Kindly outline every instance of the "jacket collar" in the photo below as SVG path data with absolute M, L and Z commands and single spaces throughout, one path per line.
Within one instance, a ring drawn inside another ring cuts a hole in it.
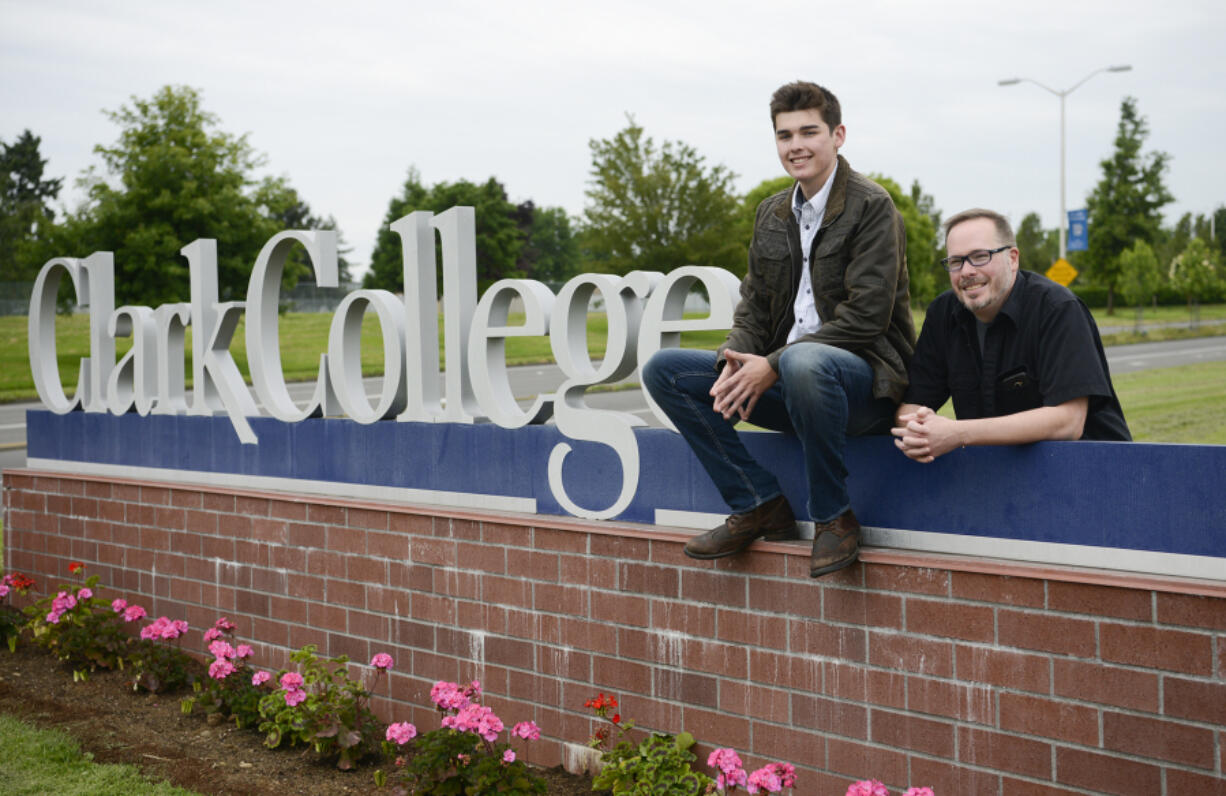
M 846 190 L 851 170 L 849 165 L 842 155 L 837 155 L 836 169 L 822 224 L 823 229 L 831 225 L 834 221 L 844 210 L 846 203 Z M 774 212 L 781 221 L 794 220 L 790 198 L 795 189 L 795 182 L 789 193 L 789 201 L 781 202 Z

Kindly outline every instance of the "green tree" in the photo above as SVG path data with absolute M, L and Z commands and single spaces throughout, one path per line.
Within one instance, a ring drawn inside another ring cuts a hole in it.
M 352 267 L 346 256 L 353 250 L 345 244 L 344 238 L 333 216 L 319 217 L 314 215 L 310 207 L 284 177 L 264 179 L 257 188 L 255 196 L 258 204 L 264 209 L 264 213 L 276 223 L 279 229 L 292 230 L 331 230 L 337 232 L 338 258 L 338 279 L 342 286 L 352 282 Z M 303 250 L 295 249 L 286 263 L 286 270 L 296 275 L 309 272 Z
M 57 198 L 64 178 L 43 179 L 47 160 L 41 157 L 39 150 L 41 139 L 26 129 L 11 145 L 0 141 L 0 282 L 28 281 L 33 279 L 42 263 L 40 256 L 53 226 L 55 215 L 48 203 Z
M 56 244 L 60 254 L 82 256 L 97 250 L 114 251 L 117 301 L 153 304 L 185 298 L 188 291 L 188 268 L 179 248 L 200 237 L 218 240 L 218 281 L 222 298 L 242 297 L 257 253 L 270 236 L 285 228 L 281 218 L 293 216 L 299 199 L 282 177 L 256 181 L 252 172 L 266 161 L 249 146 L 246 135 L 235 136 L 217 129 L 218 118 L 202 108 L 200 92 L 192 88 L 165 86 L 150 99 L 137 98 L 106 115 L 121 128 L 118 140 L 110 146 L 96 146 L 109 180 L 90 168 L 80 182 L 89 196 L 82 208 L 68 217 Z M 287 268 L 286 284 L 293 284 L 305 266 Z
M 935 205 L 935 198 L 923 191 L 918 179 L 913 179 L 910 191 L 910 198 L 917 212 L 927 217 L 931 222 L 932 233 L 931 242 L 931 268 L 927 267 L 927 262 L 920 252 L 915 252 L 921 266 L 926 268 L 934 277 L 935 287 L 930 290 L 923 284 L 919 285 L 925 292 L 917 300 L 914 281 L 912 285 L 912 299 L 914 303 L 925 305 L 946 287 L 947 273 L 939 264 L 944 254 L 939 234 L 942 226 L 942 213 Z M 911 255 L 909 242 L 908 258 L 910 270 Z
M 1016 239 L 1020 254 L 1020 266 L 1028 270 L 1044 272 L 1054 263 L 1058 256 L 1058 230 L 1053 229 L 1047 230 L 1042 228 L 1040 216 L 1035 211 L 1025 215 L 1016 232 Z
M 1226 263 L 1226 204 L 1216 208 L 1211 215 L 1210 235 L 1211 241 L 1211 246 L 1218 251 L 1219 262 Z
M 705 158 L 684 142 L 668 141 L 658 146 L 629 115 L 628 126 L 611 138 L 590 140 L 592 163 L 584 217 L 583 250 L 594 270 L 619 274 L 635 270 L 669 271 L 685 264 L 711 265 L 742 271 L 746 241 L 733 239 L 732 229 L 736 219 L 738 202 L 730 187 L 735 175 L 722 165 L 706 166 Z
M 375 246 L 372 251 L 370 266 L 363 279 L 363 288 L 375 288 L 403 292 L 402 272 L 403 260 L 400 238 L 389 228 L 391 224 L 414 210 L 433 209 L 427 206 L 430 191 L 422 184 L 419 171 L 411 166 L 408 171 L 399 195 L 392 198 L 382 224 L 377 233 Z
M 451 207 L 470 206 L 474 208 L 476 219 L 476 252 L 478 289 L 482 291 L 498 279 L 525 276 L 517 265 L 527 236 L 516 220 L 517 206 L 509 201 L 505 188 L 492 176 L 485 183 L 478 185 L 464 180 L 436 184 L 431 192 L 432 210 L 440 212 Z M 441 257 L 437 262 L 441 268 Z
M 532 209 L 528 237 L 521 255 L 520 269 L 532 278 L 557 285 L 579 272 L 579 251 L 578 242 L 572 230 L 571 222 L 564 209 L 557 207 L 536 208 L 530 201 L 526 203 Z
M 1143 315 L 1143 308 L 1161 284 L 1162 278 L 1157 257 L 1151 247 L 1145 241 L 1137 241 L 1134 245 L 1121 254 L 1119 267 L 1120 273 L 1119 289 L 1126 302 L 1136 307 L 1136 325 L 1139 332 Z
M 1162 181 L 1170 156 L 1163 152 L 1140 153 L 1149 130 L 1146 119 L 1138 114 L 1135 98 L 1127 97 L 1122 101 L 1114 154 L 1101 162 L 1103 177 L 1087 200 L 1089 215 L 1089 247 L 1083 259 L 1093 279 L 1108 288 L 1108 315 L 1114 312 L 1114 296 L 1120 277 L 1120 255 L 1137 241 L 1155 242 L 1161 226 L 1161 208 L 1174 199 Z
M 946 286 L 944 269 L 939 266 L 937 243 L 937 227 L 933 221 L 930 197 L 923 208 L 892 179 L 881 175 L 872 174 L 868 175 L 889 193 L 906 226 L 907 250 L 907 261 L 910 280 L 910 293 L 912 302 L 925 307 Z M 913 189 L 918 189 L 918 182 L 914 182 Z M 917 192 L 924 198 L 922 191 Z
M 1211 249 L 1206 241 L 1200 238 L 1193 238 L 1183 252 L 1173 260 L 1170 269 L 1170 281 L 1172 286 L 1187 297 L 1195 326 L 1199 320 L 1199 304 L 1201 300 L 1214 296 L 1219 289 L 1222 277 L 1216 252 Z
M 480 185 L 468 181 L 442 182 L 428 188 L 423 184 L 416 168 L 411 167 L 399 195 L 391 199 L 371 257 L 371 267 L 363 281 L 364 287 L 402 291 L 403 252 L 400 237 L 390 230 L 390 224 L 415 210 L 427 210 L 437 214 L 456 206 L 474 207 L 478 288 L 483 290 L 498 279 L 528 276 L 555 281 L 574 270 L 575 245 L 565 213 L 559 208 L 538 208 L 530 201 L 516 205 L 509 201 L 505 187 L 493 176 Z M 436 266 L 441 290 L 441 244 L 436 241 Z
M 1189 212 L 1184 214 L 1172 228 L 1162 228 L 1159 232 L 1154 248 L 1160 264 L 1169 270 L 1170 263 L 1186 249 L 1187 245 L 1194 236 L 1199 236 L 1194 230 L 1193 215 Z

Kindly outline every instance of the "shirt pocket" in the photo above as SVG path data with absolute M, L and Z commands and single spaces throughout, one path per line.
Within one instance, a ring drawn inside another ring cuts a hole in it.
M 754 241 L 752 249 L 758 278 L 756 286 L 764 295 L 758 298 L 768 301 L 773 315 L 778 314 L 783 306 L 788 303 L 792 290 L 791 253 L 785 236 L 764 236 Z
M 841 231 L 834 233 L 833 237 L 824 237 L 820 242 L 815 252 L 814 272 L 816 285 L 822 294 L 838 301 L 845 298 L 846 289 L 845 282 L 848 257 L 844 251 L 844 245 L 847 239 L 847 234 Z
M 1042 407 L 1042 397 L 1035 379 L 1025 368 L 1021 367 L 1004 374 L 998 378 L 996 388 L 996 412 L 998 416 L 1011 414 Z

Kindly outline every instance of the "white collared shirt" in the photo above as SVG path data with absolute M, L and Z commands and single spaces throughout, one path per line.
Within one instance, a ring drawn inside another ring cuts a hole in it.
M 821 226 L 837 168 L 837 165 L 820 190 L 813 198 L 805 201 L 799 183 L 794 188 L 792 208 L 800 229 L 800 236 L 803 265 L 797 294 L 793 308 L 795 321 L 786 341 L 790 343 L 803 336 L 817 331 L 821 325 L 821 320 L 816 309 L 810 273 L 810 254 L 813 242 Z

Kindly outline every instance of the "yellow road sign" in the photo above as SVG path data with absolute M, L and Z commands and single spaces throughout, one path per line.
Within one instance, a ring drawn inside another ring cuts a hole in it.
M 1079 272 L 1066 260 L 1060 257 L 1044 274 L 1050 279 L 1066 287 L 1073 281 Z

